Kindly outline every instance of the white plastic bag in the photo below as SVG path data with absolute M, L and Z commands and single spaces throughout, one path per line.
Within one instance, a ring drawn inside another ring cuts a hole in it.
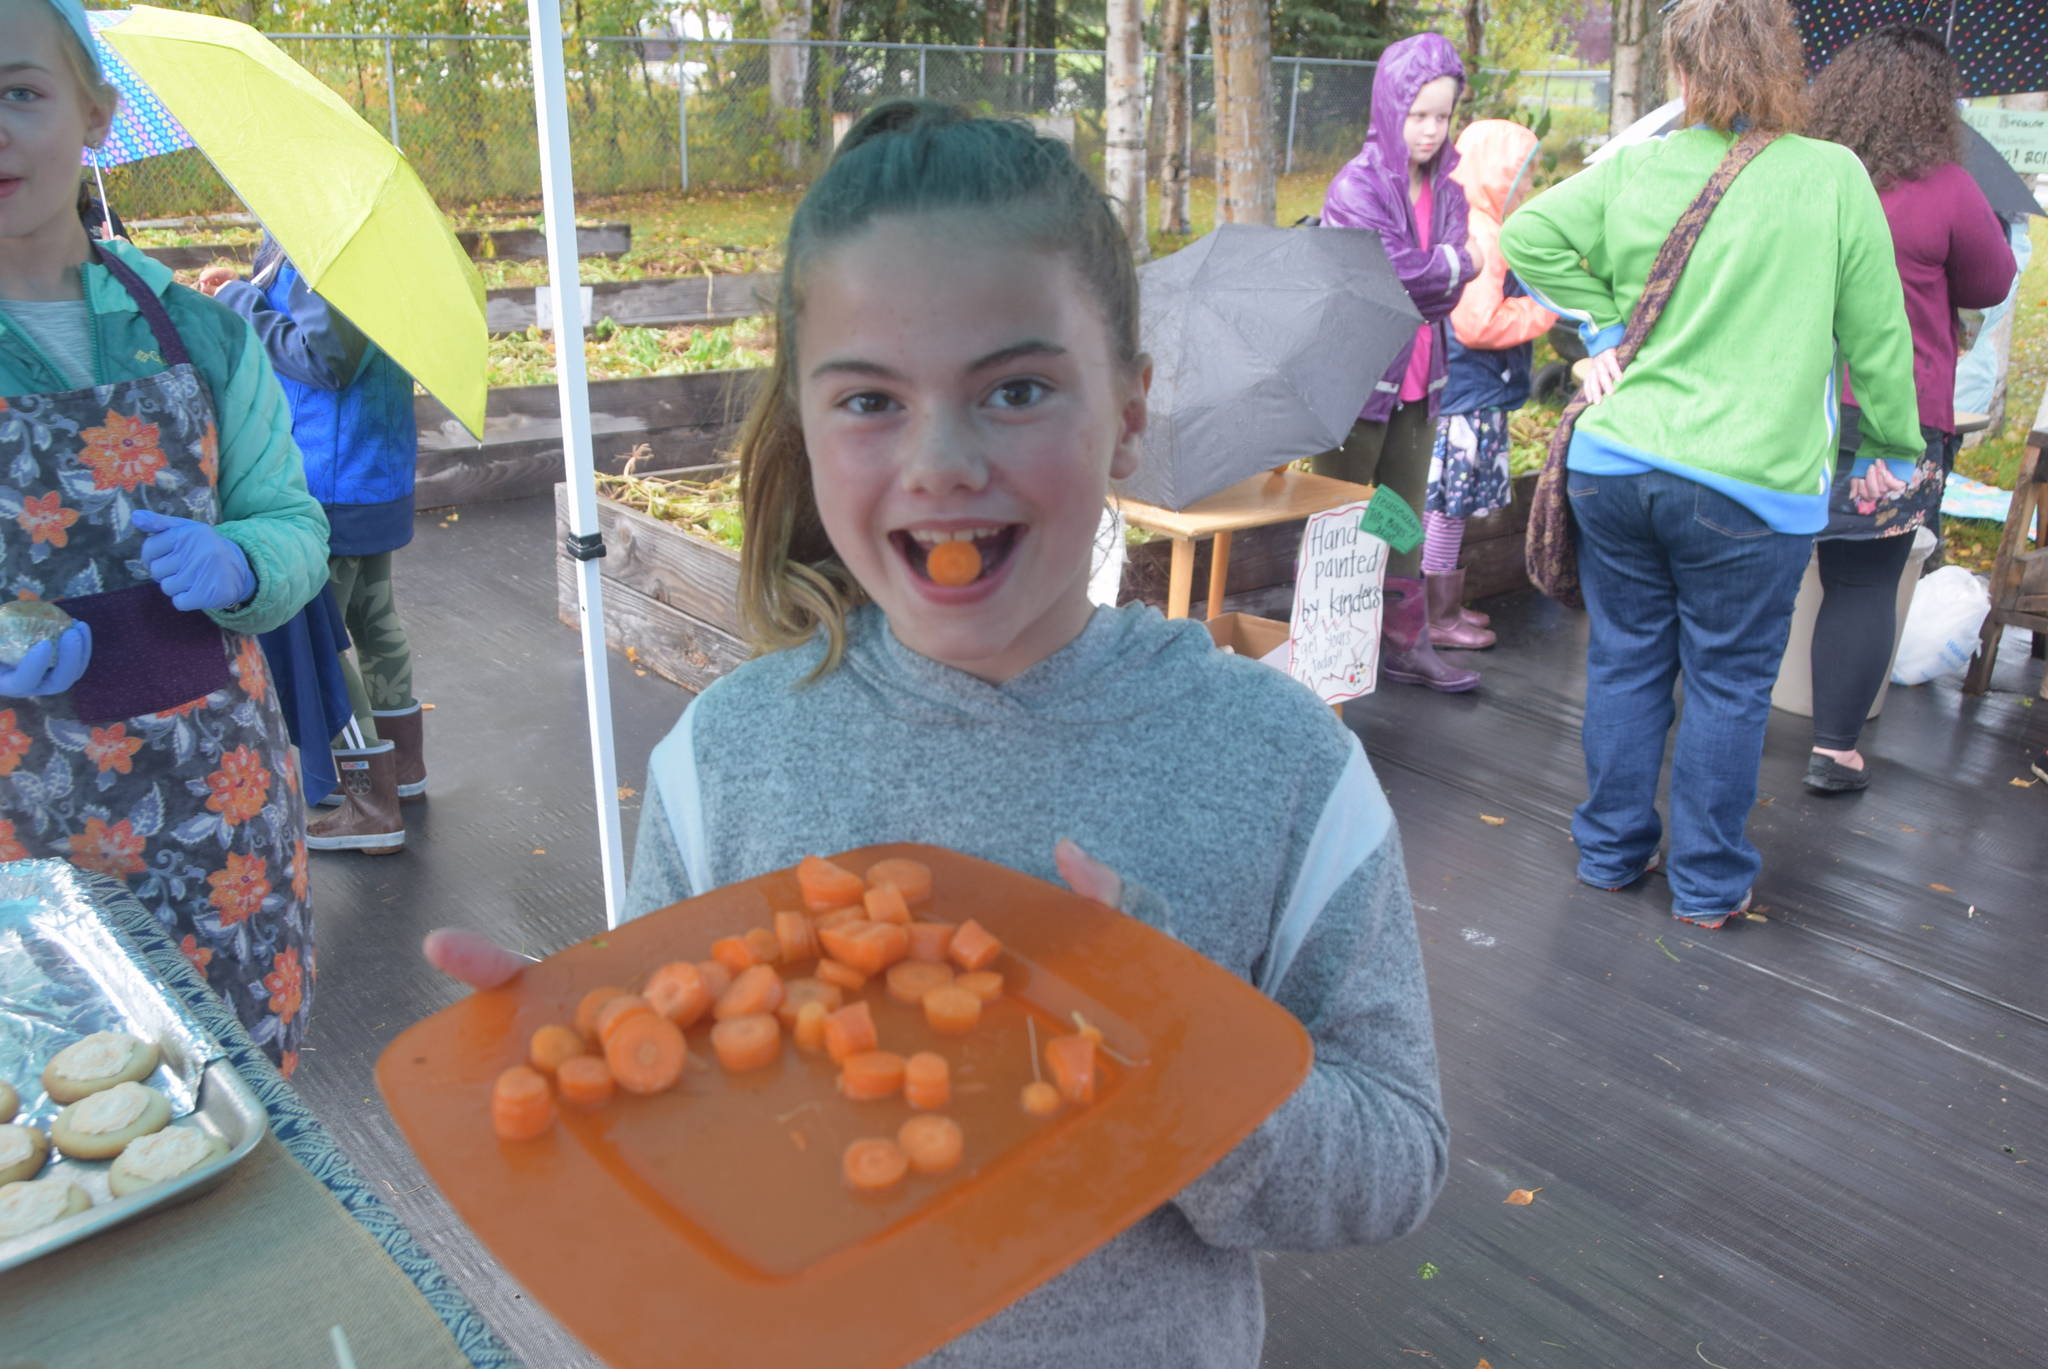
M 1966 669 L 1976 650 L 1982 625 L 1990 609 L 1990 595 L 1983 581 L 1963 567 L 1951 565 L 1936 570 L 1918 581 L 1892 669 L 1891 682 L 1901 685 L 1918 685 L 1940 676 L 1960 674 Z

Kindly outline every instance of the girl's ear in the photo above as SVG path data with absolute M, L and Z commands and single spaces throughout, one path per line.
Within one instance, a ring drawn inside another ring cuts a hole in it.
M 1134 364 L 1119 416 L 1119 430 L 1109 472 L 1112 479 L 1126 479 L 1137 470 L 1141 455 L 1143 435 L 1148 421 L 1148 395 L 1153 373 L 1152 359 L 1141 354 Z

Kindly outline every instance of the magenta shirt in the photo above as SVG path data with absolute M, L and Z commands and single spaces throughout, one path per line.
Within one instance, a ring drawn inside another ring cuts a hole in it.
M 1415 344 L 1397 398 L 1404 404 L 1424 399 L 1428 392 L 1434 329 L 1433 325 L 1425 323 L 1417 330 Z M 1425 176 L 1419 196 L 1414 200 L 1414 218 L 1418 248 L 1426 252 L 1432 245 L 1431 234 L 1434 200 L 1431 178 Z
M 1984 309 L 2003 301 L 2018 269 L 2003 226 L 1969 172 L 1956 163 L 1944 163 L 1913 179 L 1896 182 L 1879 194 L 1892 234 L 1914 349 L 1913 369 L 1921 424 L 1948 434 L 1955 431 L 1953 404 L 1959 335 L 1958 308 Z

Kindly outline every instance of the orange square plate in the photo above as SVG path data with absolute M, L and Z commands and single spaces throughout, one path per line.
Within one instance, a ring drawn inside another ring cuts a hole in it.
M 1142 923 L 1016 871 L 936 847 L 871 846 L 832 858 L 858 874 L 885 857 L 910 856 L 933 869 L 933 896 L 917 917 L 979 922 L 1004 943 L 1005 994 L 967 1037 L 941 1037 L 873 980 L 866 989 L 884 1050 L 937 1050 L 952 1063 L 952 1115 L 966 1132 L 965 1161 L 949 1175 L 910 1178 L 879 1198 L 845 1188 L 842 1150 L 859 1136 L 892 1136 L 911 1112 L 903 1101 L 849 1102 L 834 1090 L 835 1066 L 786 1046 L 779 1065 L 730 1077 L 715 1065 L 702 1025 L 690 1030 L 691 1065 L 675 1090 L 564 1116 L 552 1132 L 528 1143 L 499 1142 L 488 1119 L 490 1085 L 544 1023 L 571 1022 L 580 997 L 598 985 L 638 986 L 661 963 L 707 958 L 712 940 L 770 924 L 772 910 L 802 907 L 793 869 L 726 886 L 583 941 L 409 1028 L 383 1053 L 376 1073 L 391 1113 L 438 1187 L 487 1248 L 558 1320 L 617 1369 L 665 1369 L 678 1363 L 879 1369 L 908 1362 L 982 1321 L 1165 1203 L 1254 1129 L 1305 1078 L 1313 1051 L 1297 1019 L 1227 971 Z M 1032 1077 L 1029 1017 L 1040 1040 L 1071 1029 L 1075 1011 L 1101 1030 L 1107 1051 L 1094 1104 L 1041 1120 L 1024 1114 L 1019 1094 Z

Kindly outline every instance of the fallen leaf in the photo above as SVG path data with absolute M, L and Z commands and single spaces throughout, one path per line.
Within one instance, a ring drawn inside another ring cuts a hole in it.
M 1489 1360 L 1482 1358 L 1474 1369 L 1492 1369 Z
M 438 705 L 430 702 L 426 702 L 419 705 L 423 711 L 434 711 Z
M 546 855 L 546 848 L 534 848 L 532 854 L 536 856 Z
M 637 664 L 639 657 L 637 647 L 629 645 L 625 650 L 625 654 L 628 660 Z
M 2035 780 L 2015 777 L 2009 781 L 2009 786 L 2024 788 L 2031 787 L 2038 782 Z
M 1515 1189 L 1503 1199 L 1504 1203 L 1512 1205 L 1527 1206 L 1533 1203 L 1536 1193 L 1543 1191 L 1540 1187 L 1535 1189 Z
M 1499 826 L 1504 825 L 1507 820 L 1506 817 L 1484 814 L 1479 815 L 1481 821 L 1491 826 Z
M 1940 883 L 1932 883 L 1927 886 L 1932 890 L 1945 893 L 1951 893 L 1955 892 L 1951 887 Z
M 645 677 L 649 672 L 644 668 L 636 667 L 634 672 L 637 677 Z
M 1899 830 L 1909 833 L 1917 833 L 1917 828 L 1907 824 L 1898 824 Z
M 1416 1271 L 1420 1278 L 1427 1280 L 1435 1278 L 1440 1272 L 1437 1266 L 1429 1262 L 1423 1262 Z
M 639 791 L 629 786 L 619 786 L 617 792 L 618 798 L 622 800 L 630 799 L 637 796 Z

